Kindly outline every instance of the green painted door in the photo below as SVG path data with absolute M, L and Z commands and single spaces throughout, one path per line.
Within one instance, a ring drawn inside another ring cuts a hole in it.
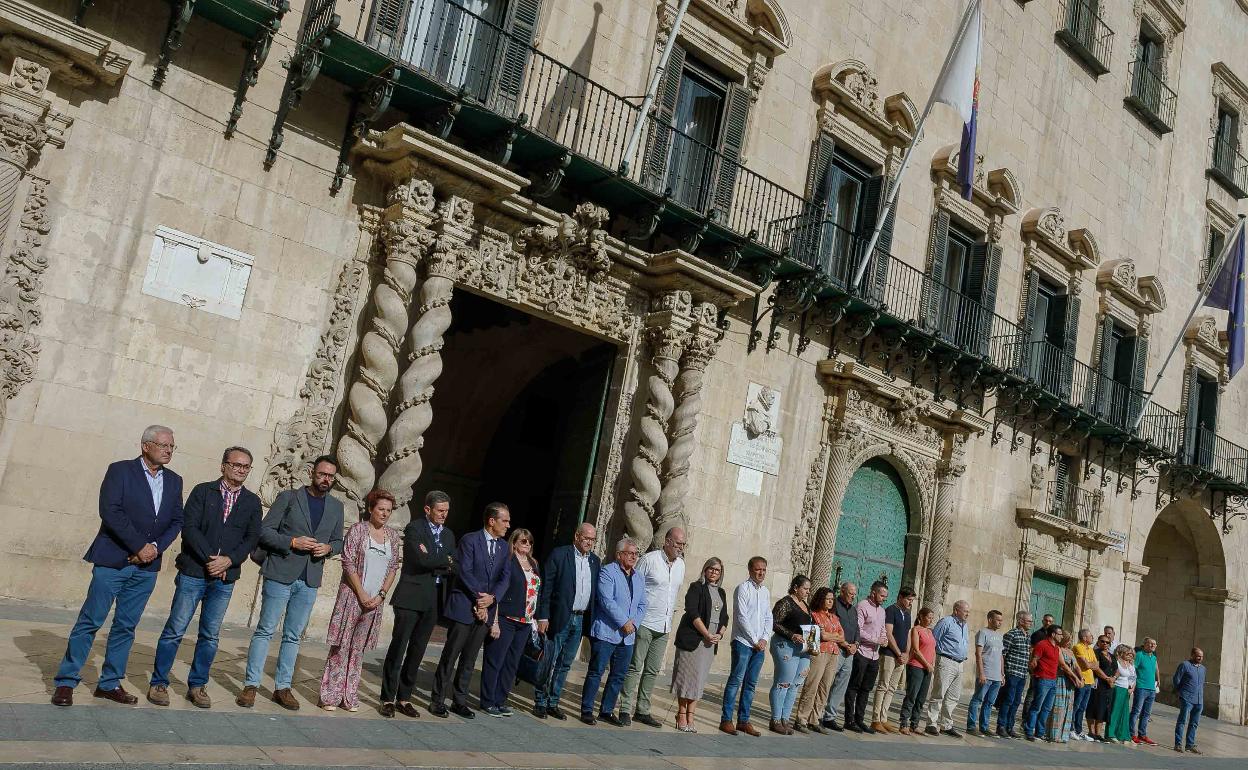
M 1033 573 L 1030 609 L 1034 617 L 1037 629 L 1042 616 L 1046 614 L 1052 615 L 1058 624 L 1064 624 L 1068 586 L 1067 579 L 1037 570 Z
M 860 466 L 852 476 L 843 498 L 841 519 L 838 526 L 832 574 L 835 581 L 839 566 L 841 581 L 851 581 L 859 585 L 859 598 L 864 597 L 871 582 L 884 578 L 894 596 L 901 584 L 909 519 L 907 499 L 900 476 L 887 461 L 877 458 Z

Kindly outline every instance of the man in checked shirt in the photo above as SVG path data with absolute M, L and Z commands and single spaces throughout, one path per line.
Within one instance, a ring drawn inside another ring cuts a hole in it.
M 258 545 L 261 525 L 261 504 L 257 495 L 242 486 L 252 467 L 252 456 L 248 449 L 235 446 L 223 451 L 220 479 L 197 484 L 185 502 L 181 552 L 176 561 L 175 591 L 168 620 L 158 642 L 147 699 L 155 705 L 169 706 L 168 690 L 170 670 L 182 639 L 196 610 L 200 608 L 198 637 L 188 678 L 186 698 L 198 708 L 211 708 L 211 701 L 205 690 L 209 672 L 218 647 L 219 631 L 243 562 Z

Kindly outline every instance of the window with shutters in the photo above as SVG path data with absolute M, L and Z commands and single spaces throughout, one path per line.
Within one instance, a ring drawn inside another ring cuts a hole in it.
M 1213 158 L 1213 168 L 1229 176 L 1233 175 L 1235 155 L 1238 149 L 1239 116 L 1224 104 L 1220 104 L 1216 115 Z
M 834 145 L 830 137 L 823 135 L 816 139 L 812 153 L 807 185 L 807 196 L 814 210 L 799 220 L 792 237 L 795 255 L 803 255 L 807 262 L 831 277 L 842 287 L 849 279 L 860 238 L 868 219 L 874 226 L 874 219 L 868 216 L 868 193 L 872 186 L 872 172 L 866 165 Z
M 714 151 L 720 130 L 728 85 L 688 58 L 680 77 L 677 104 L 673 120 L 675 130 L 668 165 L 667 183 L 675 200 L 700 211 L 704 206 L 714 168 Z
M 1213 267 L 1225 246 L 1226 233 L 1217 227 L 1212 225 L 1208 228 L 1208 235 L 1206 252 L 1201 271 L 1202 281 L 1207 280 Z
M 1219 385 L 1218 380 L 1193 365 L 1188 370 L 1186 386 L 1186 405 L 1184 418 L 1185 442 L 1185 450 L 1190 463 L 1207 468 L 1214 468 L 1218 409 Z
M 1167 83 L 1166 62 L 1166 43 L 1163 36 L 1154 26 L 1150 19 L 1141 19 L 1136 41 L 1134 60 L 1129 64 L 1130 90 L 1125 102 L 1140 118 L 1160 134 L 1170 133 L 1174 124 L 1178 95 Z
M 1059 452 L 1056 459 L 1055 472 L 1051 497 L 1051 514 L 1065 520 L 1071 518 L 1070 513 L 1075 497 L 1076 459 L 1067 454 Z
M 1028 317 L 1028 360 L 1030 364 L 1030 376 L 1052 393 L 1061 393 L 1069 366 L 1063 353 L 1069 337 L 1068 321 L 1070 314 L 1069 310 L 1072 299 L 1077 304 L 1079 299 L 1066 294 L 1064 289 L 1040 277 L 1037 283 L 1035 295 Z

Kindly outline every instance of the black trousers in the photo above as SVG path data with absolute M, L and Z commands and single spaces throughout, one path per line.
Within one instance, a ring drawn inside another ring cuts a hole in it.
M 906 665 L 906 693 L 901 708 L 899 720 L 899 726 L 917 730 L 918 726 L 927 698 L 932 676 L 926 669 Z
M 443 704 L 449 685 L 452 703 L 467 708 L 470 679 L 483 644 L 488 632 L 488 625 L 484 623 L 465 624 L 447 619 L 449 626 L 445 644 L 435 672 L 434 683 L 431 694 L 431 704 Z
M 383 673 L 380 699 L 382 703 L 403 702 L 410 701 L 414 691 L 420 667 L 438 614 L 436 610 L 417 611 L 396 608 L 392 636 L 383 665 Z
M 854 657 L 848 686 L 846 691 L 845 702 L 845 718 L 846 724 L 859 724 L 863 723 L 871 692 L 875 684 L 879 668 L 879 659 L 871 660 L 856 652 Z

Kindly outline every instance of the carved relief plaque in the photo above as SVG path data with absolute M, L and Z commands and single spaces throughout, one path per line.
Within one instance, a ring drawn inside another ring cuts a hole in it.
M 751 382 L 748 388 L 743 419 L 732 424 L 727 458 L 728 462 L 772 475 L 778 475 L 783 444 L 782 438 L 778 433 L 780 414 L 780 392 L 767 386 Z

